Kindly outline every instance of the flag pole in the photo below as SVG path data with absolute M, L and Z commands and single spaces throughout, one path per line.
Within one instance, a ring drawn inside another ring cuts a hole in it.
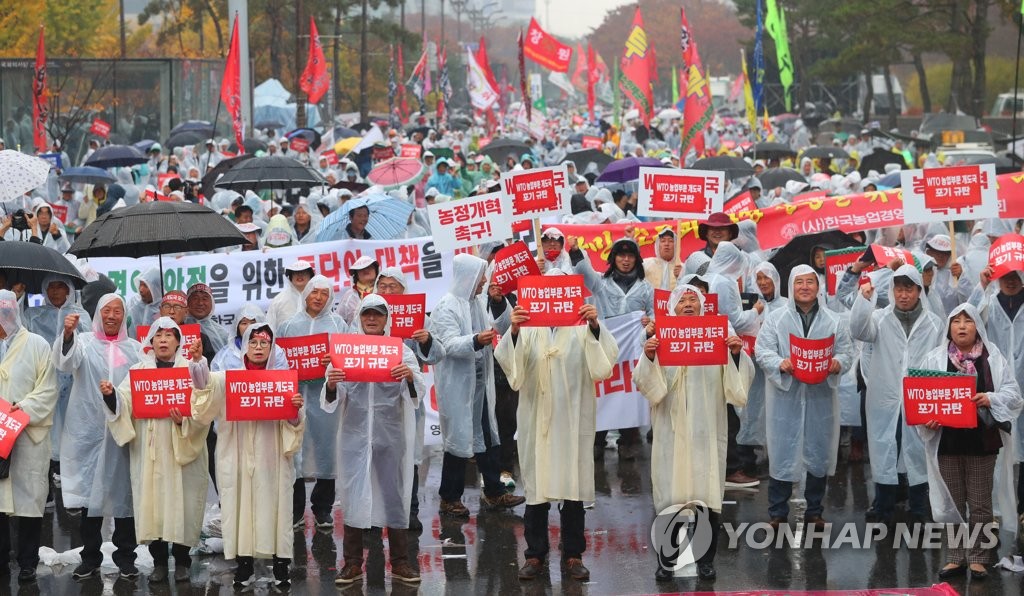
M 1010 152 L 1016 157 L 1016 146 L 1017 120 L 1018 106 L 1019 82 L 1021 47 L 1021 39 L 1024 34 L 1024 1 L 1022 1 L 1020 12 L 1015 16 L 1018 24 L 1018 35 L 1015 62 L 1014 93 L 1013 98 Z

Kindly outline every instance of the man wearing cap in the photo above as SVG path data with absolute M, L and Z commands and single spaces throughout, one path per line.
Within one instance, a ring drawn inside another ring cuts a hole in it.
M 273 329 L 277 329 L 280 324 L 294 316 L 304 306 L 301 296 L 306 285 L 315 273 L 313 266 L 308 261 L 298 260 L 285 267 L 285 273 L 289 282 L 284 290 L 273 298 L 267 312 L 267 321 Z
M 259 239 L 260 227 L 251 221 L 239 224 L 235 223 L 238 229 L 248 241 L 241 249 L 243 251 L 255 251 L 259 249 Z
M 738 225 L 726 214 L 722 212 L 717 212 L 711 214 L 707 221 L 699 224 L 698 229 L 698 237 L 702 240 L 706 240 L 706 245 L 702 250 L 709 258 L 713 256 L 719 244 L 724 241 L 733 241 L 738 237 L 739 233 Z
M 363 255 L 350 266 L 349 273 L 352 284 L 343 294 L 339 301 L 337 312 L 348 325 L 354 324 L 356 313 L 363 298 L 374 292 L 374 285 L 380 270 L 380 265 L 376 260 L 367 255 Z
M 656 289 L 670 290 L 674 288 L 678 277 L 682 271 L 682 263 L 676 257 L 676 235 L 672 226 L 667 226 L 658 233 L 656 249 L 657 254 L 652 257 L 648 257 L 643 260 L 644 278 Z
M 931 291 L 937 292 L 946 312 L 950 312 L 968 296 L 973 285 L 973 280 L 965 280 L 964 287 L 959 289 L 958 281 L 963 271 L 961 264 L 952 261 L 952 244 L 949 236 L 940 234 L 932 237 L 925 243 L 925 254 L 933 258 L 935 262 L 935 271 L 931 286 Z M 937 313 L 943 316 L 945 313 Z

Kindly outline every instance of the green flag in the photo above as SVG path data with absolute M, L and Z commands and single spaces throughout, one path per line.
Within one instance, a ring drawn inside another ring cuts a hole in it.
M 794 78 L 793 64 L 788 46 L 788 34 L 783 10 L 777 6 L 776 0 L 766 0 L 767 10 L 765 20 L 765 27 L 775 44 L 780 80 L 784 90 L 785 105 L 787 111 L 792 111 L 792 104 L 791 89 Z
M 679 95 L 679 90 L 677 74 L 676 68 L 674 66 L 671 68 L 672 74 L 672 104 L 674 105 L 678 104 L 680 98 Z
M 542 114 L 546 115 L 547 108 L 546 105 L 546 99 L 542 96 L 538 96 L 533 102 L 533 109 L 540 110 Z

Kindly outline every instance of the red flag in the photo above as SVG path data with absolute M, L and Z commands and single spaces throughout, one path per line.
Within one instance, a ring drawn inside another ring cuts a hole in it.
M 231 116 L 238 152 L 243 154 L 243 125 L 241 111 L 240 53 L 239 41 L 238 18 L 236 14 L 234 21 L 228 55 L 224 72 L 221 94 L 221 98 L 228 112 Z
M 658 82 L 660 82 L 657 70 L 657 57 L 656 48 L 653 40 L 649 40 L 650 52 L 651 58 L 649 62 L 650 79 L 652 84 Z
M 45 126 L 48 113 L 47 94 L 47 83 L 46 62 L 44 40 L 44 30 L 41 26 L 38 40 L 33 87 L 33 129 L 34 145 L 37 152 L 47 152 L 47 136 Z
M 494 90 L 501 91 L 501 90 L 490 66 L 484 37 L 480 37 L 479 47 L 475 55 L 476 62 L 484 74 L 487 81 Z
M 681 7 L 681 47 L 684 66 L 684 76 L 681 81 L 685 99 L 680 157 L 685 157 L 691 145 L 700 156 L 704 151 L 704 131 L 710 123 L 714 113 L 709 85 L 699 56 L 696 42 L 691 36 L 685 12 Z
M 568 72 L 572 53 L 572 48 L 560 42 L 554 37 L 542 29 L 535 18 L 531 18 L 524 44 L 525 55 L 542 66 L 556 72 Z
M 314 19 L 310 17 L 310 41 L 307 62 L 304 70 L 301 76 L 299 86 L 301 90 L 307 94 L 309 103 L 317 103 L 330 88 L 330 79 L 323 50 Z
M 572 76 L 571 75 L 570 81 L 575 88 L 580 89 L 585 88 L 585 82 L 582 78 L 590 62 L 587 58 L 587 54 L 583 50 L 581 43 L 577 42 L 577 58 Z
M 592 47 L 588 42 L 586 58 L 587 80 L 587 103 L 590 120 L 595 122 L 595 84 L 600 80 L 600 75 L 595 57 L 595 53 Z
M 526 114 L 527 118 L 527 122 L 532 122 L 532 102 L 529 96 L 526 73 L 524 49 L 524 36 L 520 30 L 517 41 L 518 45 L 518 62 L 520 74 L 520 88 L 522 96 L 522 100 L 525 105 Z
M 653 115 L 654 102 L 650 78 L 651 69 L 650 64 L 652 57 L 639 6 L 636 10 L 630 33 L 625 43 L 624 54 L 621 60 L 621 66 L 622 76 L 619 83 L 622 91 L 634 104 L 638 110 L 645 126 L 648 126 Z

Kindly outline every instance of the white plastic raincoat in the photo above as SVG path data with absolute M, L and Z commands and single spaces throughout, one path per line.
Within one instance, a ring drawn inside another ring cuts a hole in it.
M 736 438 L 738 444 L 756 446 L 766 446 L 765 395 L 765 387 L 766 379 L 761 367 L 755 365 L 755 375 L 749 390 L 747 403 L 739 413 L 741 426 Z M 765 308 L 762 314 L 762 320 L 774 311 L 784 309 L 789 306 L 789 300 L 781 295 L 781 283 L 779 274 L 774 265 L 766 261 L 761 263 L 755 268 L 754 277 L 760 271 L 773 280 L 775 290 L 772 299 L 768 300 L 764 295 L 759 293 L 765 302 Z
M 150 325 L 159 315 L 159 308 L 164 292 L 163 284 L 159 268 L 153 267 L 141 273 L 133 282 L 135 291 L 139 292 L 139 282 L 145 283 L 152 295 L 152 301 L 148 304 L 143 302 L 138 294 L 131 297 L 128 302 L 129 332 L 132 337 L 136 336 L 136 327 L 142 325 Z
M 588 257 L 585 253 L 583 259 L 572 268 L 574 273 L 583 275 L 585 287 L 593 294 L 588 300 L 596 306 L 600 317 L 603 319 L 642 310 L 647 315 L 653 315 L 653 286 L 644 279 L 643 262 L 638 259 L 635 265 L 638 271 L 639 276 L 627 292 L 623 291 L 621 287 L 612 279 L 610 271 L 614 268 L 613 257 L 609 257 L 610 262 L 608 272 L 600 274 L 595 271 Z M 632 239 L 620 239 L 613 245 L 625 242 L 636 244 Z M 635 248 L 638 255 L 640 248 Z
M 237 324 L 236 326 L 236 337 L 218 351 L 209 367 L 210 371 L 223 371 L 240 369 L 244 368 L 242 357 L 243 353 L 242 346 L 247 344 L 237 333 Z M 243 306 L 237 317 L 239 321 L 246 318 L 253 323 L 268 323 L 261 309 L 250 303 Z M 271 363 L 274 369 L 288 369 L 288 363 L 284 350 L 275 344 L 272 349 Z M 271 324 L 271 329 L 275 328 Z

